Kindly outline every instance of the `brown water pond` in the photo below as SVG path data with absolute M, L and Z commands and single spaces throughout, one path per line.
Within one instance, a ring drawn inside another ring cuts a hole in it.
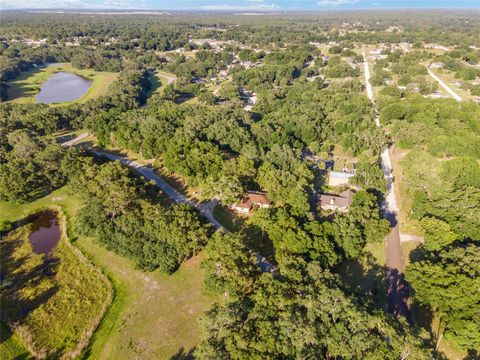
M 47 210 L 35 215 L 32 225 L 32 229 L 29 238 L 34 254 L 49 254 L 55 249 L 60 239 L 61 234 L 58 222 L 57 212 L 51 210 Z

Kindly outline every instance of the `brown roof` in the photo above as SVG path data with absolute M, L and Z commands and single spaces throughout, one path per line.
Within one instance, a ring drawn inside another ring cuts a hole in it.
M 265 194 L 261 193 L 248 192 L 246 197 L 244 197 L 236 207 L 249 209 L 254 205 L 269 205 L 272 203 L 271 202 Z
M 343 191 L 340 195 L 325 194 L 321 194 L 320 197 L 320 202 L 321 206 L 324 206 L 333 205 L 339 208 L 348 207 L 351 205 L 353 199 L 354 193 L 354 192 L 350 190 L 345 190 L 347 191 Z

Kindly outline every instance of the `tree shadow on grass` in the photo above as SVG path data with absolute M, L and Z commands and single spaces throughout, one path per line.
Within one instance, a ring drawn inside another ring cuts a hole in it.
M 170 360 L 192 360 L 194 359 L 194 355 L 195 347 L 192 348 L 188 351 L 184 351 L 186 350 L 182 347 L 177 351 L 178 352 L 171 357 L 170 356 Z
M 425 256 L 425 252 L 422 245 L 418 246 L 411 251 L 409 255 L 409 259 L 410 263 L 418 262 L 419 261 L 423 260 Z
M 58 258 L 52 257 L 46 257 L 43 262 L 30 268 L 23 266 L 29 260 L 27 256 L 15 258 L 14 253 L 24 240 L 20 238 L 6 241 L 4 239 L 0 244 L 0 261 L 2 265 L 0 274 L 1 284 L 1 299 L 2 303 L 1 312 L 2 319 L 8 322 L 23 323 L 31 312 L 47 302 L 53 296 L 58 292 L 58 285 L 53 285 L 47 288 L 42 289 L 41 283 L 48 278 L 52 278 L 56 275 L 60 262 Z M 35 295 L 31 296 L 20 296 L 23 289 L 28 286 L 29 290 L 36 289 Z
M 0 322 L 0 344 L 1 344 L 7 341 L 11 338 L 13 334 L 9 329 L 6 324 L 5 324 L 2 322 Z
M 1 322 L 0 323 L 0 344 L 2 344 L 5 342 L 9 341 L 13 335 L 13 334 L 5 323 Z M 23 360 L 32 359 L 32 357 L 26 350 L 20 354 L 16 356 L 11 358 L 13 360 Z
M 478 350 L 472 349 L 468 349 L 468 353 L 466 357 L 463 358 L 463 360 L 479 360 L 480 358 L 480 351 Z
M 360 259 L 353 259 L 344 261 L 338 268 L 337 272 L 341 279 L 343 290 L 348 294 L 355 296 L 358 300 L 360 304 L 371 310 L 381 310 L 386 311 L 387 298 L 385 273 L 387 268 L 376 263 L 374 256 L 368 252 Z

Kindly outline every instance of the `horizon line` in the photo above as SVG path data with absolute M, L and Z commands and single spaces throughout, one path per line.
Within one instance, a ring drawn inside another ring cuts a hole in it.
M 405 10 L 453 10 L 460 11 L 475 10 L 480 11 L 480 4 L 476 7 L 420 7 L 386 7 L 364 8 L 353 8 L 343 9 L 335 8 L 313 9 L 259 9 L 246 10 L 246 9 L 192 9 L 183 9 L 133 8 L 120 9 L 118 8 L 10 8 L 4 9 L 0 8 L 0 12 L 5 11 L 44 11 L 57 12 L 62 11 L 83 12 L 87 11 L 94 12 L 112 11 L 117 12 L 189 12 L 216 13 L 262 13 L 269 14 L 294 12 L 298 13 L 307 12 L 339 12 L 364 11 Z

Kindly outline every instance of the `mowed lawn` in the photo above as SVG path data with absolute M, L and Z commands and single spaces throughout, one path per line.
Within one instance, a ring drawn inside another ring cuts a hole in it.
M 114 286 L 115 296 L 113 303 L 93 337 L 91 345 L 84 358 L 91 359 L 168 359 L 177 354 L 187 353 L 199 343 L 199 329 L 198 320 L 202 313 L 217 299 L 203 292 L 203 282 L 204 272 L 200 269 L 201 255 L 186 261 L 175 274 L 168 276 L 155 272 L 146 273 L 135 269 L 132 262 L 105 249 L 89 238 L 79 238 L 74 242 L 92 262 L 101 268 L 110 278 Z M 75 220 L 75 214 L 81 206 L 81 201 L 67 192 L 66 188 L 62 188 L 45 197 L 29 204 L 22 205 L 0 202 L 0 221 L 17 219 L 37 209 L 50 205 L 60 206 L 72 222 Z
M 63 105 L 73 103 L 83 103 L 91 99 L 93 99 L 105 94 L 109 86 L 117 77 L 119 73 L 105 72 L 100 72 L 89 69 L 76 69 L 69 63 L 62 63 L 46 67 L 33 69 L 30 71 L 21 73 L 17 78 L 9 82 L 8 99 L 15 102 L 26 103 L 36 103 L 35 95 L 39 93 L 41 85 L 55 73 L 62 71 L 79 75 L 94 80 L 91 86 L 87 91 L 80 99 L 70 102 L 65 102 L 58 105 Z

